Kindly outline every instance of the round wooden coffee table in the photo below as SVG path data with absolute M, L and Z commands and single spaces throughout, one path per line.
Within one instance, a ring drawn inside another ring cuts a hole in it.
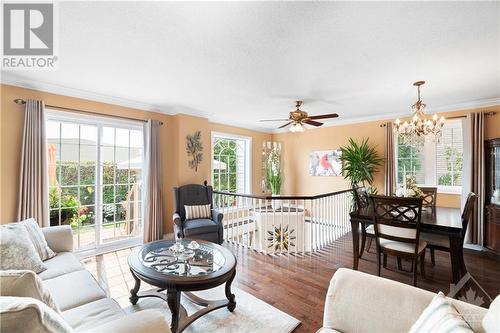
M 231 285 L 236 273 L 236 258 L 230 251 L 216 244 L 198 240 L 199 248 L 189 251 L 187 255 L 177 255 L 169 249 L 176 243 L 172 240 L 161 240 L 146 244 L 139 248 L 134 249 L 127 259 L 132 274 L 135 280 L 135 286 L 131 291 L 130 302 L 135 305 L 140 298 L 147 297 L 155 297 L 160 298 L 167 302 L 172 314 L 171 329 L 173 333 L 181 332 L 194 321 L 207 313 L 226 306 L 231 313 L 236 308 L 235 295 L 231 293 Z M 191 293 L 193 291 L 199 291 L 213 288 L 225 283 L 225 294 L 227 299 L 212 301 L 205 300 Z M 194 303 L 204 307 L 189 316 L 181 303 L 181 294 Z M 139 292 L 141 280 L 157 288 Z M 191 240 L 182 240 L 182 245 L 187 248 Z

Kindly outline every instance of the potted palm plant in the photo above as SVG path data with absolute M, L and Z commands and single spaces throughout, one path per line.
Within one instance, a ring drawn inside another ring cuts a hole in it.
M 351 137 L 347 146 L 340 148 L 342 152 L 341 158 L 343 165 L 344 178 L 350 180 L 351 186 L 352 188 L 356 188 L 359 186 L 364 186 L 369 194 L 374 194 L 378 191 L 373 185 L 374 179 L 374 175 L 377 171 L 383 160 L 379 155 L 374 147 L 368 144 L 368 139 L 363 139 L 361 143 L 359 143 Z M 353 195 L 357 195 L 356 190 Z

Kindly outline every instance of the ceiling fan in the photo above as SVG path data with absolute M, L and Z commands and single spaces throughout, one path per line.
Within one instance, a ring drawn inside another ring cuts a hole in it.
M 300 107 L 304 101 L 298 100 L 296 102 L 296 110 L 289 113 L 289 119 L 279 119 L 265 120 L 261 120 L 261 122 L 276 121 L 289 121 L 278 128 L 284 128 L 290 125 L 292 125 L 289 130 L 292 132 L 304 132 L 305 128 L 304 124 L 312 125 L 313 126 L 318 127 L 323 125 L 323 123 L 314 120 L 322 119 L 337 118 L 338 114 L 334 113 L 314 116 L 309 116 L 307 112 L 300 110 Z

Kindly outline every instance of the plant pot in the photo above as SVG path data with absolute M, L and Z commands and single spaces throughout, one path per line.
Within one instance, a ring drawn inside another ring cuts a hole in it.
M 282 206 L 282 204 L 281 200 L 271 200 L 271 206 L 274 211 L 280 210 Z M 281 195 L 277 194 L 272 194 L 273 197 L 278 197 Z

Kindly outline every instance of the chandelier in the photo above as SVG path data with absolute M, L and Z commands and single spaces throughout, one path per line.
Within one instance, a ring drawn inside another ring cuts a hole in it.
M 435 113 L 432 118 L 428 118 L 425 112 L 426 104 L 422 102 L 420 94 L 420 88 L 426 81 L 416 81 L 413 85 L 417 87 L 417 94 L 418 100 L 411 107 L 413 116 L 412 116 L 411 120 L 402 122 L 399 118 L 394 121 L 394 131 L 399 134 L 405 142 L 411 141 L 415 138 L 427 138 L 431 136 L 435 139 L 439 139 L 441 135 L 441 131 L 445 122 L 445 117 L 439 117 Z

